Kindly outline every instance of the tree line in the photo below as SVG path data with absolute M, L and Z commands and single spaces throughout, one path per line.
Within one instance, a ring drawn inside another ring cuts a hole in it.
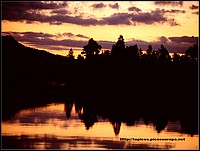
M 100 55 L 100 53 L 102 46 L 97 43 L 93 38 L 89 39 L 88 44 L 84 46 L 83 47 L 83 51 L 78 55 L 77 59 L 79 60 L 83 60 L 84 58 L 82 55 L 84 55 L 86 60 L 87 59 L 97 59 L 102 57 L 103 59 L 108 58 L 112 60 L 124 62 L 125 61 L 131 63 L 129 62 L 136 63 L 140 62 L 147 63 L 159 63 L 157 62 L 164 63 L 168 63 L 172 62 L 176 63 L 183 62 L 197 62 L 198 54 L 198 46 L 196 43 L 185 50 L 185 54 L 181 55 L 175 52 L 174 52 L 172 58 L 169 53 L 169 52 L 166 47 L 162 44 L 158 50 L 154 50 L 152 46 L 153 45 L 148 45 L 147 49 L 145 54 L 140 47 L 139 49 L 137 44 L 129 46 L 125 46 L 125 44 L 124 39 L 122 35 L 120 35 L 117 42 L 114 44 L 112 46 L 111 52 L 108 50 L 103 51 Z M 75 59 L 72 48 L 71 48 L 67 56 L 67 57 L 71 59 Z

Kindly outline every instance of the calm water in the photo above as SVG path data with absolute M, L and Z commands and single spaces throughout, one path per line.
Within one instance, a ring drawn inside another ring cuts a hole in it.
M 77 112 L 74 104 L 70 107 L 63 103 L 53 103 L 43 107 L 25 109 L 17 113 L 14 117 L 7 121 L 2 121 L 2 137 L 3 143 L 2 148 L 15 148 L 48 149 L 122 149 L 120 148 L 127 149 L 131 148 L 134 149 L 145 149 L 149 148 L 156 149 L 198 149 L 198 135 L 191 135 L 182 133 L 181 126 L 179 121 L 169 121 L 165 129 L 158 133 L 153 125 L 150 122 L 147 126 L 142 120 L 140 120 L 132 126 L 128 126 L 124 123 L 111 123 L 107 118 L 97 117 L 98 121 L 88 128 L 80 117 L 84 111 L 82 109 Z M 154 139 L 164 138 L 183 139 L 178 141 L 164 140 L 153 141 L 120 140 L 120 138 L 126 139 L 139 138 L 149 138 L 147 139 L 156 138 Z M 68 112 L 69 108 L 71 108 L 70 112 Z

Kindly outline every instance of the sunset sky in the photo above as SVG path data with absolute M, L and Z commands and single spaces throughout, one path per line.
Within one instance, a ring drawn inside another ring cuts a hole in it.
M 119 35 L 123 35 L 125 41 L 125 45 L 128 46 L 137 44 L 139 48 L 146 50 L 150 43 L 155 51 L 159 48 L 161 43 L 167 48 L 169 52 L 180 52 L 184 53 L 187 48 L 198 42 L 199 32 L 199 1 L 59 1 L 45 1 L 29 2 L 25 1 L 23 2 L 1 2 L 2 12 L 2 35 L 8 34 L 13 36 L 13 37 L 24 45 L 48 51 L 55 54 L 67 55 L 67 51 L 71 48 L 75 50 L 80 50 L 87 44 L 89 39 L 92 38 L 102 45 L 103 49 L 111 49 L 113 44 L 117 42 Z

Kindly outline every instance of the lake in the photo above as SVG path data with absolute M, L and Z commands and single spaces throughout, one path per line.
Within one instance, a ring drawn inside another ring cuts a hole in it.
M 198 149 L 198 134 L 188 134 L 183 131 L 179 120 L 169 120 L 164 129 L 158 132 L 153 122 L 145 122 L 145 120 L 141 118 L 132 123 L 118 122 L 114 122 L 108 118 L 108 116 L 90 114 L 88 119 L 86 121 L 86 112 L 89 113 L 82 107 L 74 103 L 62 102 L 60 103 L 51 103 L 39 107 L 23 109 L 18 112 L 10 119 L 2 122 L 2 148 L 17 149 L 168 149 L 172 150 L 179 149 Z M 148 139 L 150 140 L 143 140 Z M 176 139 L 178 140 L 171 140 Z

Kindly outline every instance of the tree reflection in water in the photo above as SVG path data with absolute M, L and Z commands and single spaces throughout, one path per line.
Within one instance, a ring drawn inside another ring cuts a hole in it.
M 124 104 L 115 102 L 115 105 L 108 101 L 99 101 L 93 102 L 95 101 L 77 100 L 73 102 L 70 101 L 65 101 L 65 109 L 67 118 L 70 118 L 71 113 L 73 104 L 75 105 L 75 110 L 79 117 L 85 125 L 86 130 L 89 130 L 94 124 L 98 122 L 99 119 L 108 119 L 111 124 L 112 124 L 115 135 L 119 135 L 120 131 L 121 123 L 125 123 L 128 126 L 133 126 L 137 123 L 142 120 L 146 126 L 147 125 L 152 124 L 157 132 L 158 133 L 162 132 L 166 127 L 169 121 L 180 121 L 182 133 L 190 134 L 191 136 L 194 134 L 198 134 L 198 130 L 197 115 L 195 110 L 188 112 L 189 110 L 188 108 L 187 113 L 184 107 L 176 108 L 174 111 L 172 107 L 166 105 L 165 107 L 153 104 L 147 106 L 152 110 L 147 110 L 146 108 L 142 108 L 140 103 L 129 103 L 124 100 Z M 185 111 L 188 115 L 186 117 Z

